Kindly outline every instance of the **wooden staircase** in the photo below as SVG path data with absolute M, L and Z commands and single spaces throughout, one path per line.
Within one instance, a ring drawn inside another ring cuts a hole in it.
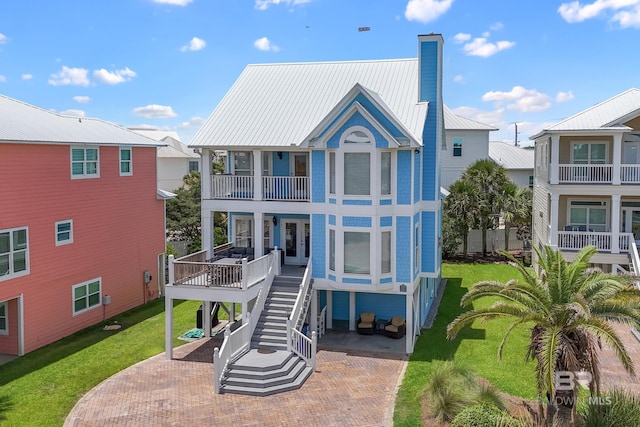
M 305 361 L 296 354 L 287 350 L 287 320 L 291 313 L 300 289 L 301 278 L 296 277 L 276 276 L 272 284 L 262 312 L 251 340 L 251 349 L 229 365 L 226 370 L 220 390 L 223 393 L 232 393 L 257 396 L 265 396 L 300 388 L 304 382 L 312 373 L 312 367 L 308 366 Z M 305 308 L 309 303 L 309 296 L 305 295 Z

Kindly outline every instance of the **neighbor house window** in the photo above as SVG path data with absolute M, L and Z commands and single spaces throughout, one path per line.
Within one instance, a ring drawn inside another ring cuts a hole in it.
M 344 273 L 359 274 L 370 274 L 370 233 L 366 232 L 344 232 Z
M 72 287 L 73 301 L 73 314 L 76 315 L 88 310 L 101 304 L 101 278 L 97 278 L 74 286 Z
M 381 273 L 383 274 L 391 272 L 391 231 L 385 231 L 381 233 Z
M 335 191 L 336 183 L 336 156 L 335 152 L 330 152 L 329 155 L 329 190 L 330 194 L 335 194 L 336 190 Z
M 606 164 L 606 143 L 600 142 L 576 142 L 572 144 L 572 155 L 574 164 Z
M 28 274 L 29 267 L 28 240 L 27 228 L 15 228 L 11 229 L 0 230 L 0 281 Z
M 253 162 L 252 153 L 248 151 L 244 152 L 233 152 L 233 161 L 234 171 L 235 175 L 249 176 L 252 175 L 253 167 Z
M 122 147 L 124 148 L 120 148 L 120 176 L 128 176 L 133 174 L 132 169 L 132 149 L 128 147 L 126 148 Z
M 335 263 L 335 230 L 331 229 L 330 231 L 329 229 L 329 268 L 332 272 L 336 270 Z
M 387 195 L 391 194 L 391 152 L 381 152 L 381 163 L 380 167 L 381 175 L 381 195 Z
M 531 189 L 534 185 L 534 176 L 529 176 L 529 186 Z
M 459 137 L 456 137 L 452 139 L 453 143 L 453 155 L 454 157 L 458 157 L 462 156 L 462 143 L 463 139 Z
M 99 176 L 99 161 L 98 148 L 87 148 L 71 147 L 71 172 L 73 178 L 90 178 Z
M 606 202 L 602 201 L 570 201 L 569 224 L 570 226 L 577 231 L 586 231 L 607 232 L 607 209 Z
M 199 162 L 196 160 L 190 160 L 188 164 L 188 172 L 190 173 L 194 171 L 196 171 L 196 173 L 199 169 Z
M 235 220 L 235 230 L 234 243 L 236 247 L 253 247 L 252 242 L 253 219 L 241 219 L 239 218 Z
M 0 335 L 7 335 L 8 333 L 8 306 L 6 302 L 2 302 L 1 304 L 0 302 Z
M 370 153 L 344 153 L 344 195 L 370 195 Z
M 62 221 L 59 221 L 55 223 L 56 246 L 68 244 L 73 242 L 73 225 L 72 220 L 66 220 Z

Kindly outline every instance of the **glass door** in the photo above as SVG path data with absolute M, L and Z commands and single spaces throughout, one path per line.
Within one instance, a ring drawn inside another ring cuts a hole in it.
M 622 207 L 621 232 L 630 233 L 634 235 L 635 240 L 637 244 L 640 244 L 640 208 L 626 208 Z
M 310 254 L 310 224 L 308 220 L 283 220 L 284 224 L 283 228 L 285 247 L 285 263 L 295 265 L 305 265 L 308 261 Z

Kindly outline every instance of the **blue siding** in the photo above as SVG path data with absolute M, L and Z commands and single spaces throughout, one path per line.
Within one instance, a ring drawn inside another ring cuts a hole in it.
M 336 276 L 331 274 L 329 274 L 328 277 L 328 279 L 335 282 L 336 280 Z
M 394 280 L 390 277 L 386 277 L 388 278 L 381 278 L 379 282 L 382 284 L 383 283 L 392 283 L 393 281 Z
M 273 165 L 272 166 L 272 172 L 274 176 L 289 176 L 290 170 L 289 152 L 282 152 L 282 160 L 277 154 L 277 152 L 274 152 L 272 158 Z
M 337 202 L 335 198 L 329 198 L 329 203 L 332 204 L 337 204 Z
M 411 204 L 411 155 L 412 151 L 406 150 L 399 150 L 397 154 L 397 204 L 402 205 Z
M 396 218 L 396 246 L 395 250 L 396 256 L 396 282 L 407 282 L 411 281 L 411 232 L 411 217 L 401 216 Z
M 326 239 L 326 215 L 322 214 L 311 214 L 311 229 L 312 237 L 311 235 L 312 273 L 312 277 L 317 278 L 322 278 L 326 277 L 326 256 L 327 252 Z
M 329 217 L 329 224 L 332 225 L 336 225 L 336 216 L 332 214 L 330 214 Z
M 380 217 L 380 227 L 389 227 L 393 225 L 393 220 L 391 216 L 386 216 L 384 217 Z
M 414 155 L 414 165 L 413 182 L 414 186 L 413 193 L 413 202 L 416 203 L 420 200 L 420 184 L 421 178 L 420 180 L 421 172 L 420 165 L 421 155 Z
M 312 203 L 325 203 L 325 151 L 315 150 L 312 153 L 312 166 L 311 170 L 313 175 L 311 179 L 312 191 Z
M 359 205 L 361 206 L 372 205 L 372 201 L 370 200 L 343 200 L 342 204 L 345 205 Z
M 342 219 L 342 227 L 372 227 L 372 217 L 363 217 L 347 216 L 343 216 Z
M 385 294 L 365 293 L 356 293 L 356 318 L 363 312 L 374 312 L 376 316 L 376 319 L 389 319 L 393 316 L 398 316 L 405 317 L 406 313 L 406 296 L 399 294 Z
M 352 284 L 370 284 L 372 283 L 371 279 L 367 279 L 349 278 L 343 278 L 343 283 Z
M 436 219 L 436 212 L 422 212 L 422 246 L 421 250 L 422 258 L 421 263 L 423 272 L 435 272 L 436 270 L 435 262 L 436 256 L 435 251 L 437 250 Z
M 333 305 L 332 309 L 333 313 L 333 319 L 340 320 L 349 320 L 349 293 L 341 291 L 333 291 L 332 294 Z
M 380 201 L 380 205 L 392 205 L 392 203 L 393 203 L 391 199 L 383 199 L 381 200 Z
M 438 97 L 438 71 L 441 65 L 438 62 L 438 42 L 434 41 L 424 42 L 423 40 L 420 44 L 421 69 L 419 70 L 420 74 L 420 101 L 424 101 L 429 102 L 429 107 L 423 133 L 423 143 L 422 156 L 423 160 L 422 183 L 422 200 L 435 200 L 440 191 L 436 192 L 437 176 L 439 169 L 437 162 L 437 152 L 440 148 L 437 143 L 437 112 L 441 111 L 440 100 Z

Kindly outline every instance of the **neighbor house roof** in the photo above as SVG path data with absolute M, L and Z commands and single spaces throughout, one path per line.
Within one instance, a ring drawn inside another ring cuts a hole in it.
M 189 146 L 211 146 L 281 147 L 301 144 L 320 123 L 357 83 L 375 95 L 378 101 L 384 105 L 386 113 L 391 112 L 416 138 L 421 139 L 427 108 L 426 103 L 418 103 L 418 59 L 399 59 L 395 60 L 382 60 L 248 65 L 194 137 Z
M 60 143 L 67 144 L 71 143 L 105 145 L 157 146 L 161 144 L 118 125 L 94 118 L 65 116 L 5 96 L 0 94 L 0 142 L 41 143 Z
M 631 129 L 623 123 L 634 117 L 640 115 L 640 89 L 632 88 L 567 118 L 544 129 L 540 132 L 530 137 L 530 139 L 535 139 L 547 133 L 563 131 L 587 131 L 618 130 L 622 131 Z
M 162 138 L 161 142 L 165 143 L 166 146 L 158 148 L 157 156 L 160 158 L 186 158 L 195 160 L 200 158 L 200 156 L 194 152 L 192 148 L 190 148 L 186 145 L 179 141 L 169 136 Z
M 489 157 L 507 170 L 517 170 L 534 169 L 534 150 L 517 147 L 511 144 L 499 141 L 489 141 Z
M 460 116 L 455 113 L 445 105 L 443 105 L 445 129 L 448 130 L 479 130 L 494 131 L 499 130 L 492 126 L 470 119 Z

